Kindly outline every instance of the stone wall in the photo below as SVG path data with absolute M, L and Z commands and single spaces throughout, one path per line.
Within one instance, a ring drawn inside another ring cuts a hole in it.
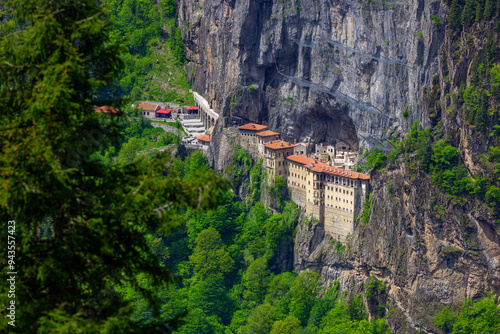
M 166 124 L 151 122 L 151 125 L 154 127 L 159 127 L 163 129 L 165 131 L 170 133 L 177 134 L 178 129 L 174 127 Z
M 256 131 L 239 130 L 239 138 L 240 146 L 249 152 L 254 160 L 259 160 L 258 143 L 260 138 L 256 135 L 257 131 Z

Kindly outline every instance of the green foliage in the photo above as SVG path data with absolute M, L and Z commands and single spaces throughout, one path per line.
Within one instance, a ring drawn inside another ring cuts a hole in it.
M 385 323 L 384 319 L 368 322 L 366 313 L 362 311 L 362 302 L 359 296 L 357 296 L 350 301 L 346 306 L 345 302 L 336 303 L 334 308 L 330 310 L 322 320 L 318 333 L 324 334 L 343 333 L 390 333 L 389 329 Z
M 293 334 L 297 333 L 297 332 L 300 327 L 300 320 L 293 316 L 294 315 L 289 315 L 288 317 L 283 320 L 278 321 L 274 323 L 270 332 L 270 334 Z
M 174 56 L 182 65 L 186 60 L 184 50 L 184 42 L 183 42 L 180 29 L 176 27 L 174 23 L 172 23 L 169 34 L 170 38 L 169 40 L 171 49 Z
M 163 15 L 168 18 L 172 18 L 175 17 L 176 11 L 176 1 L 174 0 L 160 0 L 160 2 L 159 2 L 162 12 Z
M 360 217 L 362 225 L 365 227 L 368 225 L 371 213 L 372 203 L 372 195 L 370 192 L 370 196 L 363 202 L 362 209 L 362 213 Z
M 365 297 L 368 303 L 371 307 L 375 307 L 374 311 L 375 315 L 379 318 L 383 318 L 385 315 L 385 311 L 386 305 L 380 302 L 381 300 L 385 301 L 385 297 L 386 287 L 385 283 L 377 279 L 373 276 L 371 276 L 364 286 L 365 290 Z
M 185 324 L 175 333 L 184 334 L 192 334 L 196 333 L 205 334 L 211 334 L 215 332 L 215 327 L 213 323 L 201 309 L 194 309 L 189 312 L 187 317 L 185 319 Z
M 270 197 L 275 199 L 277 209 L 281 211 L 283 209 L 285 202 L 287 189 L 288 189 L 283 177 L 283 176 L 279 175 L 275 180 L 274 185 L 268 187 L 268 195 L 269 193 Z
M 346 246 L 344 245 L 339 241 L 336 242 L 334 247 L 336 252 L 338 253 L 336 254 L 342 255 L 345 250 L 346 250 Z
M 247 324 L 239 329 L 238 334 L 268 334 L 272 327 L 272 320 L 270 317 L 272 306 L 269 304 L 261 304 L 254 309 L 251 313 L 248 319 Z
M 224 250 L 223 244 L 220 235 L 216 229 L 210 226 L 209 228 L 201 232 L 196 239 L 196 245 L 190 258 L 190 260 L 193 264 L 196 272 L 200 275 L 201 278 L 205 278 L 209 275 L 219 273 L 225 274 L 229 272 L 233 269 L 234 263 L 228 252 Z
M 462 26 L 467 27 L 471 25 L 475 22 L 476 15 L 476 11 L 475 9 L 477 5 L 477 1 L 467 0 L 466 1 L 465 6 L 461 14 L 461 22 Z
M 445 334 L 465 333 L 496 333 L 500 332 L 500 310 L 497 305 L 499 304 L 499 298 L 490 294 L 479 300 L 466 299 L 457 311 L 448 306 L 435 316 L 434 321 Z
M 187 182 L 168 172 L 169 157 L 160 154 L 147 162 L 137 161 L 125 165 L 115 164 L 106 165 L 97 157 L 103 150 L 118 151 L 127 137 L 122 131 L 136 131 L 135 127 L 124 130 L 122 125 L 129 122 L 123 114 L 108 115 L 95 112 L 93 106 L 104 104 L 98 99 L 124 66 L 121 56 L 125 49 L 119 36 L 115 36 L 100 1 L 9 0 L 2 2 L 2 9 L 10 14 L 1 21 L 0 48 L 0 75 L 1 79 L 0 102 L 2 109 L 0 125 L 0 213 L 5 231 L 8 220 L 16 220 L 16 254 L 21 264 L 16 279 L 16 305 L 26 305 L 16 309 L 16 331 L 25 333 L 44 332 L 126 333 L 139 332 L 155 333 L 168 318 L 160 318 L 160 297 L 155 293 L 172 280 L 169 268 L 161 263 L 169 253 L 154 239 L 148 239 L 146 231 L 165 233 L 182 224 L 188 211 L 194 214 L 219 204 L 226 181 L 212 172 L 198 173 Z M 152 315 L 149 322 L 137 323 L 128 300 L 116 291 L 123 282 L 143 301 L 142 313 Z M 7 305 L 7 285 L 1 284 L 0 303 Z M 0 332 L 7 332 L 7 321 L 0 324 Z M 120 101 L 105 101 L 120 108 Z M 6 248 L 2 248 L 1 255 L 7 259 Z M 39 230 L 50 231 L 40 235 L 36 234 Z
M 249 153 L 239 146 L 234 149 L 233 162 L 233 168 L 234 178 L 236 182 L 240 181 L 242 176 L 250 171 L 252 164 L 252 159 L 250 153 Z
M 251 203 L 255 203 L 259 201 L 261 197 L 262 189 L 262 183 L 264 179 L 263 170 L 263 165 L 262 158 L 260 161 L 256 163 L 254 167 L 251 168 L 250 173 L 250 186 L 249 193 L 251 194 L 250 199 Z
M 204 279 L 197 282 L 190 287 L 189 294 L 188 307 L 191 309 L 199 309 L 203 311 L 206 316 L 216 316 L 227 323 L 230 319 L 231 309 L 231 302 L 227 294 L 227 290 L 224 283 L 224 277 L 220 272 L 215 274 L 211 274 Z
M 381 169 L 385 168 L 385 167 L 387 163 L 387 156 L 384 152 L 379 149 L 374 149 L 367 151 L 362 155 L 366 158 L 367 162 L 363 165 L 363 170 Z
M 243 277 L 243 284 L 245 288 L 244 298 L 258 305 L 263 301 L 270 278 L 270 273 L 267 267 L 267 261 L 263 258 L 259 258 L 252 262 L 248 267 Z
M 284 98 L 280 101 L 283 102 L 287 102 L 291 104 L 293 104 L 295 101 L 296 100 L 292 97 L 287 97 L 289 98 Z
M 291 299 L 290 304 L 290 314 L 298 318 L 303 325 L 307 324 L 307 321 L 315 300 L 320 287 L 321 277 L 317 273 L 306 271 L 301 273 L 293 283 L 290 288 Z
M 408 118 L 409 114 L 408 108 L 405 108 L 403 112 L 404 113 L 402 113 L 405 118 Z
M 460 28 L 461 26 L 461 7 L 460 0 L 452 0 L 452 1 L 448 17 L 448 25 L 451 29 L 456 30 Z
M 326 292 L 324 297 L 316 302 L 313 308 L 312 308 L 308 322 L 308 326 L 314 328 L 320 326 L 321 321 L 327 313 L 330 310 L 335 307 L 337 302 L 339 285 L 337 281 L 333 286 Z
M 494 18 L 498 5 L 495 0 L 477 1 L 479 0 L 452 0 L 448 17 L 448 25 L 450 29 L 457 31 L 470 27 L 472 24 L 483 20 L 487 22 Z
M 104 4 L 110 7 L 109 21 L 117 23 L 112 32 L 112 38 L 127 37 L 128 54 L 122 56 L 127 65 L 125 73 L 120 77 L 115 77 L 114 86 L 105 87 L 101 92 L 103 98 L 110 98 L 125 95 L 137 100 L 171 101 L 184 105 L 192 105 L 194 101 L 192 96 L 189 92 L 190 84 L 182 64 L 185 60 L 182 40 L 180 31 L 175 24 L 176 7 L 175 0 L 159 0 L 159 7 L 154 1 L 146 0 L 105 0 Z M 170 27 L 169 33 L 165 34 L 163 27 Z
M 435 25 L 439 28 L 440 28 L 443 23 L 442 22 L 437 14 L 433 14 L 431 18 Z

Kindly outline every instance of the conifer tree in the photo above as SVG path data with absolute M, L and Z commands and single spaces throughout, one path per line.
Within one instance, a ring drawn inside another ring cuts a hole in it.
M 475 18 L 475 1 L 473 0 L 467 0 L 467 1 L 461 15 L 461 23 L 464 27 L 468 27 L 469 26 L 474 22 Z
M 484 10 L 483 9 L 483 5 L 481 1 L 478 1 L 477 3 L 476 10 L 476 14 L 475 21 L 478 22 L 482 20 Z
M 450 29 L 454 30 L 458 30 L 461 26 L 461 8 L 459 0 L 453 0 L 450 9 L 448 19 Z
M 485 21 L 489 21 L 495 14 L 495 0 L 486 0 L 483 16 Z
M 110 25 L 100 0 L 7 0 L 2 3 L 3 19 L 0 23 L 0 159 L 0 211 L 3 240 L 7 240 L 7 223 L 15 220 L 15 262 L 11 271 L 16 271 L 16 327 L 10 327 L 4 320 L 0 324 L 0 333 L 14 330 L 20 333 L 51 332 L 111 333 L 150 332 L 161 329 L 159 323 L 148 329 L 141 328 L 131 319 L 131 307 L 111 286 L 126 281 L 145 296 L 158 312 L 158 303 L 151 289 L 140 288 L 137 275 L 142 273 L 153 282 L 152 288 L 169 282 L 171 276 L 168 268 L 161 265 L 144 237 L 144 231 L 169 231 L 183 220 L 182 214 L 189 208 L 201 209 L 216 204 L 220 188 L 226 182 L 212 173 L 205 173 L 186 182 L 172 174 L 164 178 L 166 158 L 161 155 L 148 165 L 138 162 L 121 166 L 108 167 L 91 157 L 106 139 L 118 146 L 121 135 L 118 121 L 123 115 L 110 116 L 95 112 L 93 106 L 104 102 L 96 100 L 102 88 L 110 84 L 124 66 L 122 60 L 123 42 L 109 39 Z M 0 305 L 10 303 L 6 284 L 0 284 Z M 7 247 L 1 247 L 0 256 L 7 259 Z M 120 107 L 119 100 L 113 104 Z

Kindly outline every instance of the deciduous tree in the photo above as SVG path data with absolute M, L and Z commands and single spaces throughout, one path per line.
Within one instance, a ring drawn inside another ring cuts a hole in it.
M 234 262 L 227 251 L 224 250 L 223 244 L 220 235 L 215 228 L 211 227 L 200 233 L 196 239 L 196 245 L 190 258 L 190 260 L 193 264 L 198 274 L 203 278 L 204 278 L 211 274 L 222 273 L 224 274 L 230 272 L 234 266 Z

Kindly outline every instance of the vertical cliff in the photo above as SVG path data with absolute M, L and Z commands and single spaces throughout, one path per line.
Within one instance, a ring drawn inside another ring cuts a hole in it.
M 179 0 L 179 21 L 186 44 L 189 63 L 186 68 L 196 90 L 204 95 L 219 113 L 241 117 L 249 121 L 266 123 L 288 140 L 316 142 L 343 140 L 354 146 L 383 148 L 388 137 L 405 137 L 414 120 L 425 126 L 437 126 L 450 143 L 457 147 L 468 174 L 474 177 L 491 173 L 482 156 L 496 140 L 487 134 L 497 122 L 498 105 L 492 104 L 487 130 L 469 125 L 458 92 L 469 83 L 477 67 L 473 62 L 484 57 L 492 42 L 498 50 L 499 36 L 492 23 L 480 23 L 465 31 L 447 30 L 448 5 L 440 1 L 402 0 L 397 1 L 263 0 L 203 1 Z M 333 242 L 320 225 L 304 224 L 299 226 L 295 242 L 294 265 L 297 270 L 310 269 L 319 272 L 328 282 L 338 280 L 343 290 L 361 289 L 369 277 L 374 276 L 388 284 L 387 299 L 388 321 L 397 332 L 439 332 L 431 318 L 446 304 L 455 304 L 467 297 L 479 297 L 486 291 L 500 292 L 500 243 L 498 217 L 480 200 L 469 197 L 458 199 L 444 194 L 415 163 L 399 161 L 372 176 L 372 196 L 370 220 L 365 224 L 359 220 L 345 249 Z M 212 152 L 217 169 L 221 169 L 227 160 L 228 142 L 219 130 L 214 137 Z

